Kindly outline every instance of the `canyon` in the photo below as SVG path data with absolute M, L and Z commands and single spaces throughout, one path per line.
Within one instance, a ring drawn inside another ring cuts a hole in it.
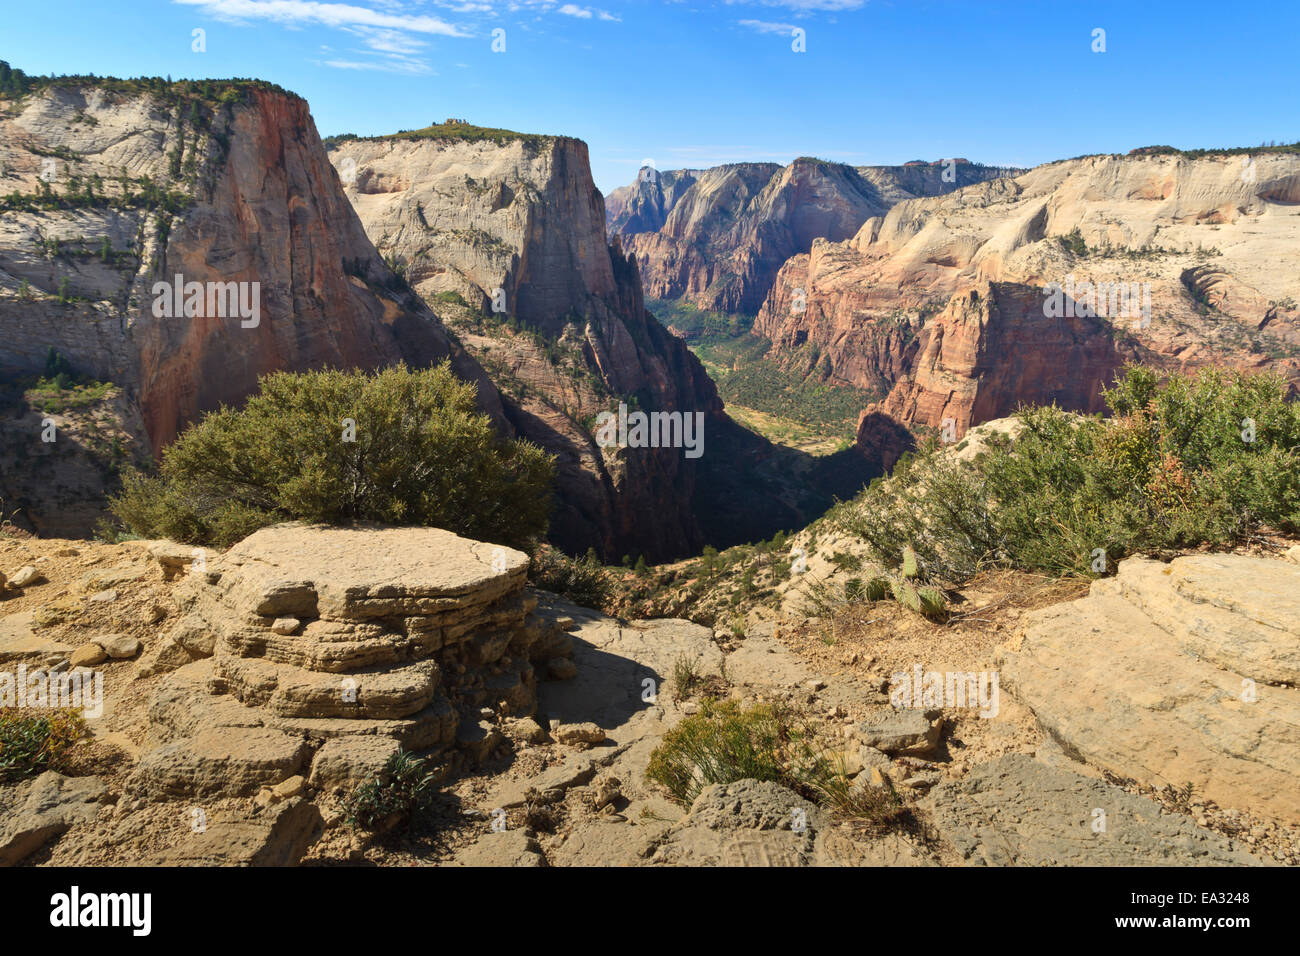
M 552 539 L 571 552 L 593 547 L 610 562 L 628 552 L 660 557 L 697 550 L 704 543 L 692 509 L 697 470 L 680 448 L 628 449 L 598 447 L 592 427 L 595 417 L 629 399 L 655 411 L 705 414 L 711 420 L 706 432 L 725 421 L 714 385 L 693 355 L 646 311 L 635 266 L 605 237 L 603 200 L 592 181 L 586 144 L 576 139 L 490 130 L 491 138 L 476 138 L 478 128 L 439 124 L 427 130 L 373 139 L 338 138 L 330 143 L 329 155 L 368 235 L 386 260 L 400 269 L 412 288 L 436 310 L 504 394 L 507 417 L 516 431 L 556 456 L 560 499 L 552 524 Z
M 760 308 L 780 268 L 792 256 L 807 252 L 815 240 L 841 241 L 850 238 L 868 218 L 880 216 L 902 199 L 936 195 L 1002 175 L 1005 171 L 957 160 L 890 166 L 853 166 L 805 157 L 784 166 L 773 163 L 739 163 L 698 170 L 663 171 L 645 166 L 634 183 L 616 190 L 607 197 L 608 228 L 637 259 L 647 296 L 658 301 L 684 299 L 703 309 L 752 315 Z
M 1046 164 L 1016 177 L 971 185 L 946 196 L 902 201 L 843 241 L 820 239 L 783 265 L 758 315 L 753 332 L 772 340 L 770 356 L 837 382 L 875 389 L 883 400 L 863 412 L 862 441 L 883 416 L 909 427 L 944 429 L 959 438 L 972 425 L 1009 414 L 1021 404 L 1055 403 L 1079 411 L 1102 411 L 1100 392 L 1119 365 L 1135 360 L 1170 372 L 1224 366 L 1274 372 L 1300 383 L 1300 163 L 1290 151 L 1258 151 L 1186 155 L 1170 150 L 1138 150 L 1127 156 L 1094 156 Z M 1141 289 L 1146 299 L 1129 310 L 1098 289 Z M 1053 288 L 1065 298 L 1065 312 L 1053 306 Z
M 646 311 L 636 266 L 606 234 L 604 201 L 592 183 L 586 145 L 579 140 L 495 131 L 490 139 L 459 127 L 449 135 L 332 141 L 328 154 L 302 98 L 258 81 L 182 83 L 63 78 L 0 101 L 0 321 L 5 333 L 0 366 L 6 384 L 0 438 L 7 464 L 0 481 L 1 517 L 44 533 L 79 535 L 92 532 L 125 464 L 146 467 L 185 426 L 212 409 L 240 403 L 269 371 L 451 363 L 456 375 L 477 385 L 479 405 L 505 436 L 528 438 L 557 457 L 556 501 L 550 539 L 573 554 L 593 548 L 608 562 L 630 553 L 657 560 L 699 551 L 708 537 L 727 543 L 802 523 L 830 499 L 788 481 L 774 465 L 766 478 L 729 475 L 721 462 L 698 466 L 678 449 L 599 448 L 591 433 L 596 416 L 626 400 L 655 411 L 705 414 L 708 440 L 747 458 L 770 459 L 772 446 L 727 418 L 712 382 L 696 358 Z M 32 403 L 30 388 L 54 361 L 79 383 L 73 399 Z M 712 504 L 738 481 L 772 507 Z M 226 287 L 235 304 L 257 293 L 256 321 L 223 308 Z M 700 468 L 721 473 L 701 491 Z M 187 302 L 181 315 L 155 305 Z M 191 282 L 209 292 L 190 301 Z M 856 459 L 852 471 L 869 472 L 871 463 Z

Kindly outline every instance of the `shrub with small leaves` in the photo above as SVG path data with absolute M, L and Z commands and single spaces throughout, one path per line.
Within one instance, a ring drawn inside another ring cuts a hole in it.
M 272 374 L 261 379 L 260 390 L 239 409 L 222 407 L 187 429 L 165 450 L 158 476 L 128 473 L 111 507 L 116 518 L 133 534 L 224 547 L 269 524 L 293 519 L 339 525 L 361 522 L 439 527 L 479 540 L 526 548 L 546 530 L 554 461 L 527 441 L 499 440 L 489 419 L 475 408 L 475 386 L 456 379 L 447 363 L 417 372 L 400 365 L 374 373 L 333 371 Z

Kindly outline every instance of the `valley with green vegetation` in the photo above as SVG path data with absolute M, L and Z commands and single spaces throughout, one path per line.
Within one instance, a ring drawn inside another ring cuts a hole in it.
M 700 310 L 685 301 L 648 303 L 647 307 L 667 327 L 684 339 L 713 379 L 732 419 L 776 444 L 816 456 L 830 455 L 851 447 L 859 412 L 880 397 L 869 390 L 824 382 L 800 372 L 797 365 L 778 362 L 769 356 L 770 342 L 752 332 L 753 317 Z

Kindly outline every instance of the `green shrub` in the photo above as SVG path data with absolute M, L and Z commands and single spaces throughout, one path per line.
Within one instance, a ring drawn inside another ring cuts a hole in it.
M 1070 414 L 1051 406 L 1019 412 L 1022 428 L 1014 444 L 998 440 L 973 464 L 958 463 L 931 444 L 900 462 L 890 479 L 878 481 L 849 505 L 839 507 L 833 520 L 868 542 L 879 561 L 897 567 L 906 546 L 914 547 L 921 580 L 961 582 L 984 566 L 1007 566 L 1059 574 L 1105 572 L 1117 559 L 1136 552 L 1234 544 L 1265 526 L 1292 533 L 1300 529 L 1300 407 L 1287 400 L 1287 386 L 1281 377 L 1210 370 L 1161 382 L 1152 370 L 1131 366 L 1104 395 L 1115 416 L 1109 420 Z
M 114 515 L 129 531 L 141 535 L 225 547 L 260 527 L 288 519 L 341 525 L 359 522 L 440 527 L 477 539 L 524 548 L 547 528 L 552 459 L 527 441 L 499 441 L 488 418 L 474 408 L 474 386 L 457 380 L 445 364 L 416 372 L 400 366 L 373 373 L 332 371 L 270 374 L 241 410 L 223 407 L 190 427 L 165 451 L 158 475 L 125 474 L 122 492 L 110 503 Z
M 343 806 L 348 824 L 371 831 L 407 818 L 427 805 L 433 793 L 433 775 L 426 771 L 426 760 L 418 758 L 406 751 L 400 750 L 390 757 L 380 775 L 360 785 L 344 798 Z
M 680 802 L 690 804 L 706 785 L 751 779 L 780 782 L 789 785 L 796 782 L 787 761 L 791 740 L 795 733 L 785 712 L 773 705 L 757 704 L 745 709 L 734 699 L 720 702 L 705 699 L 698 713 L 687 717 L 665 734 L 661 743 L 651 754 L 646 773 L 648 778 L 662 785 Z
M 5 708 L 0 710 L 0 783 L 10 784 L 51 769 L 57 769 L 66 751 L 85 734 L 85 719 L 81 712 L 76 710 L 37 711 Z
M 609 576 L 593 551 L 582 559 L 574 559 L 551 547 L 543 546 L 534 553 L 530 562 L 529 579 L 536 587 L 556 593 L 583 607 L 603 609 L 610 603 L 612 591 Z

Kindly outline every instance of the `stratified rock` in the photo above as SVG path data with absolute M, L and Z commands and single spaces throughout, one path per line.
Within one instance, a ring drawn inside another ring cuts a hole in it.
M 1165 812 L 1158 804 L 1098 780 L 1038 762 L 1025 754 L 1014 754 L 977 767 L 961 779 L 938 785 L 922 803 L 939 833 L 972 866 L 1198 866 L 1261 865 L 1260 861 L 1229 839 L 1196 827 L 1188 818 Z
M 685 298 L 702 309 L 753 314 L 762 304 L 780 267 L 793 255 L 808 252 L 815 239 L 848 240 L 869 218 L 881 216 L 898 200 L 943 193 L 999 175 L 1000 170 L 955 160 L 950 168 L 938 163 L 914 167 L 855 167 L 803 157 L 784 167 L 773 163 L 737 163 L 701 170 L 670 171 L 642 170 L 632 193 L 616 190 L 610 198 L 624 244 L 641 261 L 647 295 L 659 299 Z M 641 216 L 624 213 L 631 206 L 642 212 Z
M 52 639 L 46 634 L 34 629 L 36 612 L 28 611 L 0 617 L 0 664 L 27 658 L 36 658 L 48 662 L 64 659 L 74 650 L 71 646 Z
M 557 505 L 549 527 L 552 540 L 574 554 L 593 546 L 610 561 L 633 549 L 655 559 L 697 552 L 704 542 L 691 505 L 699 466 L 678 448 L 642 448 L 629 455 L 598 447 L 586 422 L 618 405 L 613 395 L 638 395 L 642 408 L 705 413 L 711 425 L 722 413 L 715 386 L 687 345 L 666 331 L 644 307 L 638 268 L 607 235 L 603 204 L 592 180 L 587 144 L 574 138 L 496 131 L 488 138 L 454 126 L 440 126 L 427 133 L 331 141 L 329 151 L 359 218 L 381 254 L 401 262 L 408 281 L 458 334 L 467 349 L 491 368 L 509 367 L 509 375 L 498 383 L 507 396 L 508 416 L 516 431 L 557 456 Z M 547 345 L 496 320 L 508 317 L 544 335 Z
M 133 677 L 137 679 L 144 679 L 175 670 L 196 660 L 196 656 L 168 637 L 156 638 L 154 645 L 134 664 Z
M 1221 805 L 1293 823 L 1300 822 L 1300 690 L 1270 681 L 1295 680 L 1300 619 L 1300 567 L 1283 561 L 1234 555 L 1191 555 L 1164 565 L 1136 557 L 1121 563 L 1117 577 L 1095 581 L 1087 598 L 1030 613 L 1022 620 L 1023 632 L 1000 656 L 1002 684 L 1028 706 L 1046 730 L 1071 754 L 1117 775 L 1154 787 L 1192 785 L 1196 793 Z
M 219 796 L 251 796 L 263 787 L 277 784 L 303 770 L 309 751 L 302 739 L 265 727 L 245 728 L 223 727 L 201 730 L 195 736 L 183 738 L 143 753 L 127 784 L 128 791 L 151 798 Z
M 536 709 L 536 683 L 530 655 L 549 630 L 531 616 L 538 600 L 524 589 L 528 556 L 511 549 L 477 542 L 434 528 L 340 528 L 291 524 L 261 529 L 209 563 L 206 573 L 189 575 L 175 594 L 185 613 L 171 634 L 189 643 L 182 653 L 202 650 L 201 636 L 211 639 L 211 659 L 183 666 L 161 683 L 150 705 L 150 749 L 141 758 L 132 785 L 141 792 L 200 793 L 219 785 L 246 795 L 302 772 L 308 743 L 321 748 L 311 771 L 313 785 L 336 786 L 367 777 L 400 745 L 412 750 L 446 749 L 455 744 L 472 763 L 487 759 L 503 740 L 493 723 L 459 717 L 487 708 L 504 716 L 529 715 Z M 215 773 L 224 757 L 234 762 L 231 772 Z
M 34 779 L 0 787 L 0 866 L 11 866 L 20 862 L 50 840 L 77 824 L 93 822 L 98 813 L 100 800 L 106 792 L 106 786 L 96 777 L 69 778 L 48 770 Z
M 840 241 L 817 240 L 781 266 L 753 328 L 774 343 L 767 357 L 799 367 L 809 349 L 818 356 L 818 375 L 886 394 L 877 410 L 906 426 L 951 427 L 959 439 L 968 426 L 1011 414 L 1019 404 L 1055 404 L 1076 411 L 1098 410 L 1112 369 L 1130 358 L 1168 369 L 1211 366 L 1272 370 L 1300 382 L 1295 346 L 1300 345 L 1300 278 L 1287 265 L 1300 228 L 1289 208 L 1300 194 L 1290 154 L 1262 151 L 1250 157 L 1252 177 L 1241 176 L 1241 157 L 1228 154 L 1193 157 L 1174 155 L 1094 156 L 1045 164 L 1016 176 L 966 186 L 949 195 L 903 201 L 864 221 L 854 237 Z M 1071 298 L 1058 311 L 1047 293 L 1053 283 Z M 1214 253 L 1207 255 L 1203 224 L 1214 223 Z M 1116 293 L 1121 286 L 1127 295 L 1137 285 L 1137 298 L 1127 309 Z
M 98 421 L 61 420 L 57 440 L 21 464 L 10 452 L 15 439 L 36 433 L 42 416 L 0 417 L 5 500 L 23 499 L 25 516 L 44 535 L 90 532 L 106 500 L 105 478 L 82 478 L 97 463 L 111 476 L 123 451 L 139 464 L 152 459 L 185 425 L 223 404 L 236 406 L 257 389 L 258 377 L 277 370 L 384 367 L 403 359 L 415 368 L 449 357 L 457 376 L 476 385 L 480 405 L 505 426 L 498 394 L 481 369 L 449 335 L 423 301 L 408 294 L 371 244 L 341 190 L 304 99 L 263 84 L 235 83 L 208 97 L 186 88 L 109 90 L 96 78 L 66 79 L 20 97 L 0 119 L 0 141 L 6 144 L 5 192 L 34 198 L 42 187 L 43 157 L 60 156 L 54 189 L 65 190 L 68 175 L 104 183 L 93 201 L 49 209 L 7 208 L 0 246 L 0 283 L 11 290 L 26 282 L 32 295 L 0 298 L 0 364 L 19 373 L 40 375 L 51 348 L 87 377 L 116 384 L 115 398 L 97 407 Z M 155 315 L 155 282 L 174 283 L 241 283 L 246 303 L 256 282 L 259 315 L 219 314 L 211 286 L 200 314 Z M 79 250 L 102 239 L 114 250 L 112 262 L 95 257 L 64 274 L 30 252 L 37 234 L 60 240 Z M 122 176 L 137 201 L 146 185 L 177 199 L 161 217 L 152 202 L 120 201 Z M 106 452 L 87 462 L 75 458 L 76 449 L 95 440 Z M 172 158 L 184 154 L 186 169 L 172 168 Z M 58 296 L 58 282 L 70 282 L 69 296 Z
M 318 790 L 329 790 L 335 788 L 351 789 L 368 780 L 379 777 L 390 759 L 400 748 L 400 744 L 392 738 L 374 735 L 350 735 L 330 739 L 324 744 L 313 759 L 308 784 Z

